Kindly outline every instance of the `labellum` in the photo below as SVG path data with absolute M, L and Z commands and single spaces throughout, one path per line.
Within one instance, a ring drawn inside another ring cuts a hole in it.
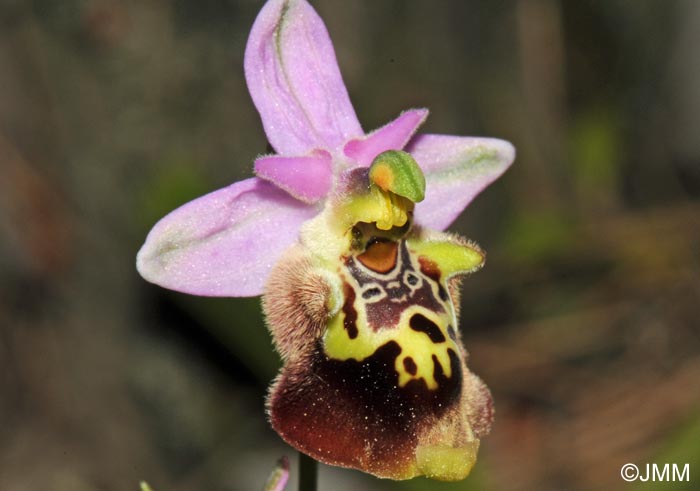
M 406 479 L 421 475 L 444 480 L 464 479 L 475 463 L 480 438 L 488 433 L 493 417 L 492 399 L 485 384 L 467 368 L 468 355 L 459 337 L 459 279 L 483 266 L 484 254 L 475 244 L 454 235 L 426 230 L 413 225 L 413 206 L 425 196 L 425 181 L 422 171 L 408 152 L 388 151 L 377 156 L 370 167 L 345 171 L 335 193 L 327 202 L 323 212 L 302 227 L 299 242 L 288 251 L 272 270 L 263 295 L 263 308 L 277 348 L 284 360 L 284 368 L 272 387 L 267 403 L 272 426 L 288 443 L 321 462 L 359 469 L 383 478 Z

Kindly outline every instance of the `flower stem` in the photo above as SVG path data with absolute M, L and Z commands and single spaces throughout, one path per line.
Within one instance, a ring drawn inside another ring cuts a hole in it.
M 317 491 L 317 461 L 310 457 L 300 452 L 299 455 L 299 474 L 298 491 Z

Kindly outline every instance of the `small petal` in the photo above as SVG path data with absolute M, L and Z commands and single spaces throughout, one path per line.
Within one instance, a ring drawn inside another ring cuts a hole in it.
M 406 149 L 416 160 L 425 174 L 426 182 L 426 199 L 416 208 L 414 216 L 416 223 L 438 230 L 445 230 L 462 211 L 481 191 L 502 174 L 513 162 L 515 155 L 515 149 L 509 142 L 499 139 L 451 136 L 447 135 L 419 135 L 411 141 Z
M 251 96 L 260 114 L 269 141 L 279 154 L 304 155 L 314 148 L 334 149 L 349 139 L 363 134 L 351 103 L 340 73 L 331 41 L 321 18 L 305 0 L 271 0 L 263 7 L 251 31 L 246 50 L 244 64 L 246 78 Z
M 317 211 L 312 207 L 301 203 L 273 185 L 257 178 L 251 178 L 203 196 L 178 208 L 159 221 L 152 229 L 137 256 L 137 269 L 144 278 L 163 287 L 191 294 L 209 296 L 253 296 L 261 294 L 270 270 L 284 251 L 297 239 L 300 225 L 315 215 Z
M 332 162 L 331 155 L 325 151 L 317 151 L 313 155 L 300 157 L 269 156 L 258 158 L 255 163 L 255 172 L 257 176 L 273 183 L 296 198 L 307 203 L 314 203 L 326 196 L 331 189 L 332 181 Z
M 424 122 L 428 115 L 428 109 L 412 109 L 402 113 L 398 118 L 364 137 L 349 141 L 344 148 L 345 154 L 363 166 L 368 166 L 379 153 L 389 150 L 402 150 L 418 128 Z

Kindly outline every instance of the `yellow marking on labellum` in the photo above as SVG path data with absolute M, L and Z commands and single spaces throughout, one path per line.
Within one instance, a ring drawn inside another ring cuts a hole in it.
M 448 278 L 456 274 L 464 274 L 473 272 L 483 266 L 485 259 L 485 254 L 476 244 L 470 243 L 463 244 L 445 241 L 421 241 L 409 239 L 407 242 L 411 250 L 414 254 L 427 257 L 431 262 L 435 263 L 441 272 L 443 278 Z
M 331 318 L 323 339 L 324 351 L 330 358 L 343 361 L 351 359 L 361 361 L 370 357 L 382 346 L 391 341 L 395 341 L 401 347 L 401 353 L 397 357 L 393 368 L 398 375 L 398 385 L 404 388 L 410 381 L 422 379 L 429 390 L 436 390 L 439 384 L 435 372 L 435 358 L 439 364 L 444 376 L 448 378 L 452 377 L 450 350 L 459 356 L 460 351 L 456 343 L 448 334 L 448 326 L 457 324 L 453 306 L 448 302 L 444 302 L 445 312 L 437 313 L 419 305 L 410 305 L 402 313 L 396 326 L 374 330 L 369 326 L 364 302 L 359 292 L 359 286 L 353 278 L 345 277 L 346 284 L 354 293 L 352 313 L 355 329 L 349 329 L 345 324 L 347 314 L 344 308 Z M 416 318 L 433 328 L 433 331 L 416 329 Z
M 432 315 L 435 319 L 435 314 L 417 306 L 412 306 L 403 313 L 398 326 L 394 329 L 382 329 L 375 332 L 363 322 L 363 310 L 358 310 L 358 333 L 355 338 L 351 338 L 344 326 L 345 313 L 340 312 L 331 320 L 324 337 L 325 352 L 331 358 L 343 361 L 351 359 L 361 361 L 368 358 L 387 342 L 396 341 L 402 350 L 395 362 L 394 368 L 399 377 L 399 386 L 404 387 L 412 380 L 423 379 L 430 390 L 438 389 L 438 382 L 435 377 L 434 355 L 442 369 L 444 376 L 450 378 L 452 374 L 449 350 L 459 353 L 457 346 L 445 333 L 446 341 L 439 343 L 433 343 L 426 333 L 413 330 L 408 325 L 410 317 L 415 313 Z M 410 373 L 404 360 L 410 358 L 415 365 L 415 373 Z M 443 330 L 443 322 L 435 322 Z

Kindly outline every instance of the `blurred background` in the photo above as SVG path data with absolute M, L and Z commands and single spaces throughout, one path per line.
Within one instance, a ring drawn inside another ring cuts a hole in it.
M 497 419 L 491 435 L 483 440 L 478 464 L 468 480 L 450 485 L 421 479 L 404 482 L 381 481 L 357 472 L 320 466 L 320 487 L 325 490 L 697 490 L 700 468 L 700 3 L 692 0 L 522 0 L 518 1 L 313 0 L 328 25 L 352 100 L 366 131 L 380 126 L 410 107 L 429 107 L 432 113 L 423 131 L 501 137 L 516 144 L 517 163 L 469 207 L 453 228 L 489 251 L 487 267 L 464 282 L 461 328 L 474 371 L 484 377 L 496 399 Z M 296 456 L 268 426 L 264 415 L 265 390 L 280 365 L 261 318 L 259 300 L 197 298 L 162 290 L 143 281 L 134 270 L 135 255 L 151 226 L 167 212 L 190 199 L 251 175 L 253 158 L 268 146 L 244 82 L 242 58 L 248 33 L 262 2 L 249 0 L 1 0 L 0 5 L 0 490 L 135 490 L 144 478 L 158 491 L 259 490 L 280 455 Z M 690 464 L 691 483 L 624 483 L 618 472 L 626 462 Z

